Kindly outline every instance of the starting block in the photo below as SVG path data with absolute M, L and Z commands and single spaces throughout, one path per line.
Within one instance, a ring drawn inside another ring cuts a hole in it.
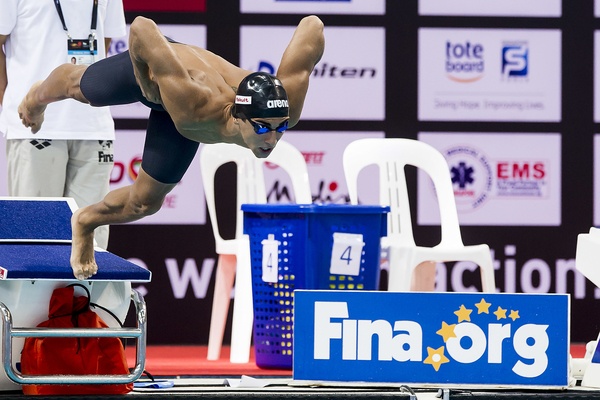
M 1 337 L 3 369 L 0 373 L 0 390 L 17 390 L 20 384 L 96 384 L 105 383 L 116 384 L 133 382 L 140 377 L 144 369 L 146 346 L 146 307 L 142 296 L 136 291 L 131 289 L 131 282 L 148 282 L 152 279 L 149 271 L 122 258 L 96 247 L 94 251 L 99 272 L 88 280 L 82 281 L 75 279 L 69 260 L 71 248 L 71 217 L 77 206 L 72 198 L 28 198 L 0 197 L 0 315 L 2 319 Z M 129 375 L 72 375 L 28 376 L 21 374 L 18 367 L 25 337 L 115 337 L 136 339 L 136 366 Z M 101 329 L 87 328 L 57 329 L 35 327 L 48 318 L 49 301 L 53 290 L 73 283 L 85 284 L 90 293 L 90 301 L 100 305 L 112 312 L 120 321 L 124 321 L 132 301 L 136 310 L 136 328 L 121 328 L 113 318 L 101 315 L 110 328 Z

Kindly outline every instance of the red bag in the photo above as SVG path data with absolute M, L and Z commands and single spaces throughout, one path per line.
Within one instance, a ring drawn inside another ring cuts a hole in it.
M 26 375 L 95 375 L 102 374 L 126 375 L 129 373 L 124 348 L 120 339 L 116 337 L 96 338 L 61 337 L 41 337 L 39 338 L 26 338 L 21 357 L 21 363 L 22 373 Z M 50 299 L 49 312 L 49 320 L 40 323 L 37 327 L 62 328 L 71 328 L 75 327 L 90 328 L 104 328 L 109 327 L 98 315 L 89 308 L 89 297 L 81 296 L 74 297 L 74 289 L 72 285 L 67 287 L 55 289 Z M 133 383 L 127 384 L 81 384 L 65 385 L 61 384 L 39 385 L 22 385 L 23 392 L 27 395 L 84 394 L 124 394 L 130 392 L 133 388 Z

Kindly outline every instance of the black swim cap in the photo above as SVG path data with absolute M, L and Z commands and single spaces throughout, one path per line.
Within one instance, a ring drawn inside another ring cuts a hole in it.
M 243 119 L 258 118 L 281 118 L 289 116 L 289 111 L 288 98 L 280 80 L 276 77 L 270 74 L 262 72 L 256 72 L 247 76 L 242 80 L 236 93 L 235 101 L 232 113 L 234 117 Z

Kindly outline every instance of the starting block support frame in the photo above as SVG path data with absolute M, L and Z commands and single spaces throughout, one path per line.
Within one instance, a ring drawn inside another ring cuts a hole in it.
M 143 374 L 146 355 L 147 321 L 146 303 L 139 292 L 131 288 L 131 282 L 150 282 L 152 272 L 95 246 L 94 253 L 99 268 L 97 274 L 85 281 L 89 285 L 90 299 L 106 308 L 120 319 L 124 319 L 133 300 L 136 312 L 136 327 L 115 327 L 111 321 L 109 328 L 43 328 L 36 325 L 47 318 L 49 300 L 54 289 L 78 282 L 75 278 L 69 261 L 71 246 L 71 217 L 77 206 L 72 198 L 34 198 L 0 197 L 0 301 L 2 362 L 4 373 L 0 372 L 0 391 L 17 389 L 19 384 L 125 384 L 134 382 Z M 136 365 L 128 375 L 27 375 L 21 373 L 16 365 L 19 361 L 23 342 L 25 337 L 109 337 L 136 339 Z
M 146 306 L 143 298 L 137 291 L 131 290 L 131 297 L 136 309 L 136 328 L 17 328 L 13 327 L 12 315 L 7 306 L 0 302 L 0 313 L 2 317 L 2 330 L 3 340 L 2 347 L 4 371 L 11 380 L 19 384 L 124 384 L 133 382 L 139 378 L 143 373 L 146 354 L 147 321 Z M 25 375 L 16 370 L 13 365 L 12 345 L 14 337 L 105 337 L 132 338 L 136 339 L 136 365 L 132 372 L 126 375 Z

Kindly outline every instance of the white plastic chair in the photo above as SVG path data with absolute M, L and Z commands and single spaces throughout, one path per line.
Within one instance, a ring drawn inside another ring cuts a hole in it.
M 578 235 L 576 251 L 576 269 L 584 275 L 588 279 L 598 287 L 600 287 L 600 270 L 599 266 L 600 262 L 600 228 L 591 227 L 588 233 L 582 233 Z
M 414 268 L 426 261 L 442 262 L 449 261 L 472 261 L 480 267 L 483 292 L 492 292 L 496 290 L 492 257 L 487 244 L 465 246 L 462 240 L 453 189 L 448 165 L 442 154 L 430 145 L 417 140 L 394 138 L 368 138 L 354 141 L 347 146 L 343 155 L 343 165 L 350 198 L 353 204 L 358 204 L 358 190 L 357 185 L 359 172 L 367 166 L 374 164 L 379 166 L 379 192 L 380 204 L 390 206 L 388 217 L 388 235 L 382 239 L 382 249 L 389 248 L 389 278 L 388 291 L 410 291 Z M 437 196 L 441 221 L 441 242 L 433 247 L 423 247 L 415 245 L 405 174 L 405 165 L 412 165 L 424 171 L 432 178 Z
M 212 225 L 218 259 L 210 327 L 207 359 L 216 361 L 220 356 L 230 300 L 235 278 L 235 298 L 233 311 L 230 362 L 235 363 L 247 363 L 249 359 L 253 324 L 253 315 L 250 248 L 249 236 L 243 234 L 243 214 L 241 204 L 263 204 L 267 203 L 263 166 L 265 162 L 278 165 L 290 176 L 296 203 L 311 203 L 312 199 L 306 162 L 300 151 L 287 142 L 281 140 L 267 159 L 257 159 L 250 150 L 233 144 L 204 144 L 200 152 L 200 163 L 205 195 Z M 225 239 L 220 235 L 215 202 L 215 174 L 219 167 L 232 161 L 237 167 L 237 205 L 235 239 Z

